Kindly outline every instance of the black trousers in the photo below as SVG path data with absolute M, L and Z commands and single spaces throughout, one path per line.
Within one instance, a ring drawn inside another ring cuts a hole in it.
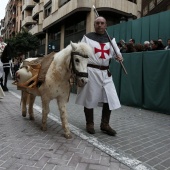
M 8 76 L 10 72 L 10 68 L 9 67 L 5 67 L 4 70 L 5 75 L 4 82 L 4 87 L 7 87 L 7 84 Z

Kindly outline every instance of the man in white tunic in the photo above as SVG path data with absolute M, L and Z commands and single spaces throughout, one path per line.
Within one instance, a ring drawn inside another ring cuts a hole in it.
M 94 127 L 93 114 L 93 108 L 97 107 L 101 102 L 103 107 L 102 112 L 102 116 L 100 128 L 101 130 L 106 132 L 109 135 L 114 136 L 116 135 L 116 131 L 112 129 L 109 125 L 111 110 L 113 110 L 121 107 L 117 94 L 113 81 L 112 77 L 109 71 L 109 67 L 110 59 L 114 58 L 118 61 L 123 61 L 123 59 L 119 49 L 113 37 L 112 41 L 112 45 L 113 44 L 117 54 L 117 57 L 110 43 L 105 30 L 107 26 L 106 21 L 104 17 L 99 16 L 95 20 L 94 25 L 95 31 L 87 34 L 83 37 L 82 41 L 90 45 L 93 49 L 94 55 L 89 57 L 88 68 L 88 83 L 83 87 L 78 89 L 77 99 L 76 100 L 76 104 L 83 105 L 85 114 L 86 122 L 86 129 L 88 133 L 93 134 L 95 133 Z

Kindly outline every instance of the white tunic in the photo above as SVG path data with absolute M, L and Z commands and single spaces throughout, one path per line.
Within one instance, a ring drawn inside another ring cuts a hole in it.
M 94 108 L 98 106 L 102 103 L 108 103 L 109 105 L 109 109 L 112 110 L 116 109 L 121 107 L 113 81 L 112 76 L 109 77 L 108 74 L 107 70 L 102 70 L 90 67 L 88 67 L 88 80 L 87 84 L 83 87 L 82 88 L 78 88 L 77 93 L 76 104 L 82 105 L 87 108 Z M 98 42 L 88 38 L 88 37 L 84 36 L 82 40 L 84 42 L 85 42 L 91 46 L 94 50 L 94 55 L 89 58 L 89 62 L 87 63 L 102 66 L 108 66 L 110 58 L 114 58 L 115 54 L 109 42 L 105 43 L 98 43 Z M 116 44 L 115 39 L 112 39 L 112 42 L 116 50 L 117 54 L 121 55 L 120 51 Z

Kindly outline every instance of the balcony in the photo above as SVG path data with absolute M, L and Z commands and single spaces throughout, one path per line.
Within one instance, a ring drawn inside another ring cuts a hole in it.
M 84 12 L 91 11 L 93 4 L 94 6 L 93 1 L 89 0 L 71 0 L 69 1 L 67 0 L 65 4 L 59 8 L 58 5 L 58 3 L 54 3 L 52 0 L 52 10 L 51 14 L 44 19 L 43 25 L 43 29 L 49 28 L 48 27 L 48 26 L 54 23 L 57 23 L 70 15 L 76 14 L 76 13 L 80 12 Z M 109 11 L 121 14 L 127 15 L 132 14 L 133 16 L 137 16 L 138 12 L 138 7 L 135 3 L 125 0 L 117 1 L 119 0 L 109 0 L 105 1 L 101 0 L 96 0 L 95 3 L 96 7 L 98 11 Z M 45 0 L 44 3 L 44 5 L 49 3 L 50 2 L 51 2 L 50 0 Z
M 26 3 L 23 4 L 22 10 L 30 9 L 35 8 L 33 7 L 37 4 L 31 0 L 28 0 L 24 2 Z
M 52 1 L 50 0 L 44 0 L 44 6 L 45 6 Z
M 15 27 L 13 27 L 10 29 L 10 33 L 15 33 Z
M 96 3 L 96 8 L 101 9 L 99 8 L 104 8 L 102 9 L 107 8 L 105 9 L 110 10 L 121 13 L 123 12 L 124 13 L 129 13 L 127 14 L 131 13 L 136 16 L 137 16 L 137 10 L 138 12 L 137 5 L 137 4 L 133 3 L 135 2 L 131 2 L 126 0 L 116 1 L 118 0 L 109 0 L 105 1 L 101 0 L 97 0 Z
M 11 18 L 12 22 L 14 20 L 16 20 L 16 14 L 14 13 L 12 15 L 11 13 Z
M 22 26 L 24 26 L 33 24 L 37 23 L 32 19 L 32 16 L 27 16 L 22 22 Z
M 66 16 L 70 14 L 68 13 L 75 13 L 79 11 L 86 11 L 86 12 L 91 10 L 92 5 L 93 7 L 93 2 L 89 0 L 84 1 L 80 0 L 74 0 L 74 4 L 73 1 L 71 1 L 73 0 L 69 1 L 64 5 L 60 8 L 58 8 L 58 3 L 52 4 L 52 10 L 52 14 L 50 14 L 45 20 L 44 18 L 43 24 L 43 28 L 47 27 L 49 25 L 57 21 L 58 20 L 62 20 L 60 19 Z M 45 0 L 47 5 L 47 2 L 50 2 L 50 0 Z M 55 10 L 53 10 L 53 9 L 57 9 Z M 45 5 L 45 2 L 44 3 Z
M 43 3 L 40 3 L 36 5 L 33 9 L 32 14 L 32 18 L 35 19 L 38 17 L 39 13 L 43 11 Z
M 16 0 L 11 0 L 9 3 L 9 7 L 13 6 L 16 2 L 14 1 Z
M 10 8 L 18 6 L 17 5 L 17 1 L 13 0 L 11 0 L 11 3 L 10 1 L 9 6 Z
M 42 24 L 37 24 L 33 27 L 31 27 L 33 28 L 29 30 L 30 33 L 34 35 L 37 34 L 39 34 L 43 32 L 42 29 Z

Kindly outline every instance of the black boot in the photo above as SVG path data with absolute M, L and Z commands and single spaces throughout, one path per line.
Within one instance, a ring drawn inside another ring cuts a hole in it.
M 2 90 L 3 88 L 3 91 L 8 91 L 8 88 L 5 86 L 3 86 Z
M 102 114 L 102 118 L 100 128 L 101 130 L 106 132 L 107 134 L 111 136 L 115 136 L 117 134 L 115 130 L 110 127 L 109 122 L 110 118 L 111 110 L 109 110 L 109 106 L 108 103 L 104 103 L 103 106 Z
M 84 106 L 84 110 L 86 121 L 86 131 L 91 134 L 95 134 L 94 126 L 93 115 L 93 109 L 89 109 L 85 107 Z

